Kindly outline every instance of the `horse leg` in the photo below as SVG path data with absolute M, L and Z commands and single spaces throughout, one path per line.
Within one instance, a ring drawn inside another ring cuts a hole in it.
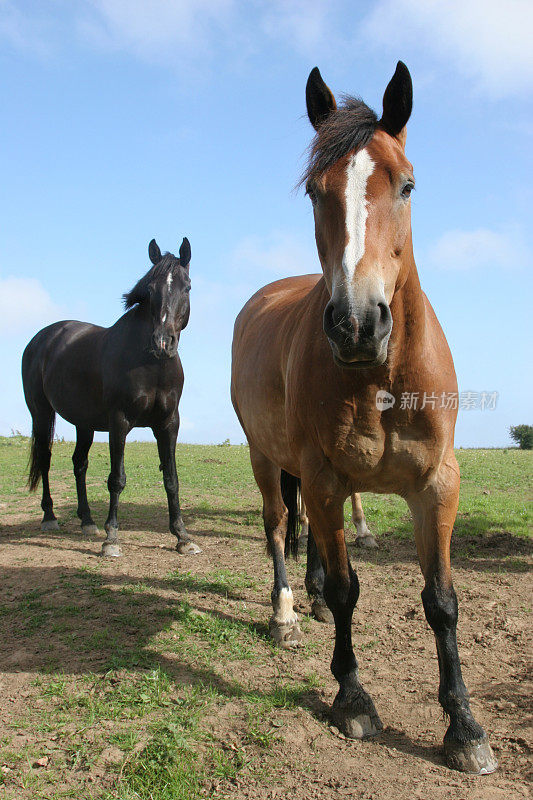
M 480 774 L 492 773 L 497 767 L 486 733 L 475 720 L 470 709 L 468 692 L 463 681 L 457 645 L 456 630 L 458 615 L 458 604 L 452 581 L 450 565 L 450 542 L 458 505 L 459 489 L 459 468 L 452 453 L 441 467 L 429 486 L 422 491 L 407 498 L 413 516 L 417 549 L 425 583 L 422 593 L 422 600 L 426 618 L 435 635 L 440 676 L 439 701 L 450 722 L 444 738 L 444 752 L 448 766 L 462 771 Z
M 307 568 L 305 582 L 308 595 L 311 600 L 312 615 L 319 621 L 330 623 L 334 622 L 333 617 L 324 600 L 323 591 L 325 574 L 323 566 L 310 528 L 309 527 L 307 545 Z M 352 509 L 352 520 L 356 528 L 357 533 L 356 544 L 368 548 L 377 548 L 378 546 L 367 526 L 359 493 L 355 493 L 351 495 Z M 302 508 L 306 508 L 302 501 Z
M 305 506 L 300 492 L 299 503 L 299 513 L 300 533 L 298 539 L 298 552 L 300 553 L 308 550 L 309 523 Z
M 51 460 L 51 452 L 50 431 L 53 431 L 55 413 L 50 405 L 46 410 L 39 414 L 32 415 L 33 429 L 32 435 L 36 461 L 41 475 L 42 485 L 42 494 L 41 507 L 43 511 L 43 518 L 41 524 L 41 531 L 59 530 L 59 525 L 53 510 L 53 503 L 50 492 L 49 481 L 49 472 Z
M 285 563 L 284 550 L 288 518 L 288 512 L 282 497 L 280 485 L 281 470 L 259 451 L 250 445 L 250 455 L 253 472 L 263 498 L 263 521 L 269 549 L 272 556 L 274 572 L 274 584 L 271 595 L 273 614 L 269 622 L 270 634 L 279 646 L 286 649 L 294 648 L 300 644 L 302 637 L 297 616 L 293 608 L 293 594 L 288 582 Z
M 183 555 L 198 554 L 202 550 L 192 541 L 187 532 L 181 514 L 179 499 L 179 484 L 176 466 L 175 453 L 179 424 L 179 419 L 163 428 L 153 428 L 157 444 L 160 461 L 160 469 L 163 473 L 164 484 L 167 496 L 169 513 L 169 525 L 170 531 L 177 539 L 176 550 Z
M 81 522 L 82 532 L 86 535 L 94 535 L 98 534 L 98 529 L 92 518 L 87 498 L 86 483 L 86 474 L 88 466 L 88 454 L 93 441 L 94 431 L 77 427 L 76 430 L 77 436 L 75 449 L 72 457 L 73 465 L 73 469 L 75 477 L 78 502 L 77 511 L 77 515 Z
M 307 542 L 307 563 L 305 579 L 305 584 L 308 596 L 311 601 L 311 610 L 313 615 L 318 621 L 328 623 L 333 623 L 333 616 L 327 605 L 323 595 L 325 575 L 323 564 L 318 552 L 311 527 L 309 528 Z
M 378 543 L 368 528 L 362 505 L 360 494 L 356 493 L 351 495 L 352 509 L 352 522 L 356 530 L 356 536 L 355 545 L 369 549 L 378 549 Z
M 122 413 L 117 413 L 110 419 L 109 439 L 111 470 L 108 479 L 108 488 L 110 495 L 110 500 L 108 516 L 105 523 L 106 539 L 102 545 L 101 556 L 119 557 L 121 553 L 118 536 L 118 521 L 117 517 L 119 497 L 126 484 L 126 475 L 124 467 L 124 453 L 126 436 L 129 431 L 129 424 Z
M 343 506 L 345 497 L 331 488 L 336 482 L 334 475 L 323 476 L 315 472 L 308 485 L 303 479 L 302 484 L 311 527 L 320 556 L 325 566 L 324 598 L 333 615 L 335 626 L 335 644 L 331 670 L 339 685 L 339 690 L 332 707 L 333 721 L 347 737 L 360 739 L 377 735 L 383 727 L 371 698 L 359 682 L 357 661 L 352 647 L 352 616 L 359 594 L 359 584 L 357 576 L 350 563 L 345 542 Z

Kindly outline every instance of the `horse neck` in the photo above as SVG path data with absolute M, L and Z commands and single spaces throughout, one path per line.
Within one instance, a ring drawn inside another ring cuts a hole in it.
M 393 328 L 389 345 L 389 357 L 388 362 L 391 373 L 395 372 L 397 367 L 403 363 L 407 350 L 411 356 L 422 350 L 424 345 L 427 324 L 425 298 L 421 287 L 418 273 L 412 252 L 410 252 L 405 266 L 407 275 L 405 281 L 395 293 L 390 304 L 393 321 Z
M 130 309 L 118 319 L 113 327 L 123 329 L 131 332 L 139 342 L 145 344 L 151 337 L 152 329 L 152 325 L 150 313 L 144 304 L 137 305 Z

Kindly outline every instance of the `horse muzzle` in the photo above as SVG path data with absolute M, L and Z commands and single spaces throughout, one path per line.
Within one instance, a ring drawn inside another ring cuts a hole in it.
M 176 355 L 178 348 L 178 338 L 173 334 L 166 334 L 154 333 L 152 337 L 152 345 L 151 352 L 158 358 L 172 358 Z
M 392 328 L 392 317 L 389 306 L 383 297 L 354 310 L 346 300 L 336 301 L 330 300 L 324 312 L 323 327 L 331 346 L 334 360 L 339 367 L 355 369 L 381 366 L 387 358 L 388 344 Z

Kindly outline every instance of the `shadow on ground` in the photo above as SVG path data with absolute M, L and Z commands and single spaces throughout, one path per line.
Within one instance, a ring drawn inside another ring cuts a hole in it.
M 0 609 L 0 671 L 7 673 L 29 672 L 46 674 L 99 675 L 103 678 L 111 670 L 146 670 L 161 669 L 179 685 L 214 689 L 218 694 L 230 699 L 268 700 L 276 690 L 263 681 L 247 682 L 245 672 L 242 683 L 225 678 L 223 669 L 216 670 L 217 656 L 215 651 L 207 664 L 190 657 L 154 649 L 154 637 L 171 629 L 174 623 L 186 622 L 195 614 L 227 621 L 238 635 L 252 637 L 256 647 L 271 648 L 267 627 L 225 611 L 209 609 L 197 602 L 191 607 L 184 589 L 228 596 L 216 582 L 189 576 L 184 584 L 182 579 L 144 577 L 140 586 L 138 576 L 100 574 L 91 570 L 57 567 L 21 567 L 2 568 L 0 575 L 4 589 Z M 405 732 L 386 728 L 379 740 L 385 745 L 435 764 L 443 763 L 438 747 L 433 744 L 413 741 Z M 311 688 L 296 692 L 293 701 L 310 712 L 318 719 L 328 723 L 330 710 L 322 691 Z
M 453 564 L 461 568 L 490 572 L 527 572 L 531 570 L 530 558 L 533 554 L 533 540 L 520 537 L 502 529 L 501 521 L 482 514 L 457 518 L 451 548 Z M 183 510 L 183 517 L 193 536 L 203 547 L 216 546 L 210 540 L 240 540 L 244 542 L 254 542 L 264 539 L 260 513 L 251 509 L 237 510 L 216 509 L 192 506 Z M 55 547 L 58 538 L 78 543 L 82 540 L 75 505 L 70 504 L 56 509 L 61 528 L 58 532 L 44 533 L 39 530 L 40 518 L 37 514 L 28 517 L 27 521 L 0 525 L 0 541 L 12 544 L 30 539 L 39 539 L 33 543 L 41 547 Z M 379 550 L 371 551 L 355 547 L 352 528 L 347 530 L 348 546 L 354 562 L 365 562 L 377 565 L 417 561 L 411 522 L 404 520 L 392 530 L 379 537 Z M 143 503 L 123 502 L 118 513 L 122 531 L 145 529 L 162 535 L 161 544 L 173 549 L 175 541 L 168 529 L 168 521 L 165 508 Z M 102 531 L 108 505 L 93 503 L 93 517 Z M 73 551 L 86 552 L 83 548 L 72 547 Z

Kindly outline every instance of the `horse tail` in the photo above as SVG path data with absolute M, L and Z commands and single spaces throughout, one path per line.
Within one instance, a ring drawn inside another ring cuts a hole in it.
M 298 551 L 298 540 L 300 523 L 299 508 L 299 502 L 301 487 L 301 483 L 300 479 L 283 470 L 281 472 L 281 491 L 283 500 L 288 510 L 288 519 L 286 536 L 285 541 L 285 557 L 291 556 L 297 559 Z
M 42 431 L 45 435 L 38 436 L 36 432 L 36 425 L 34 420 L 32 425 L 31 446 L 28 467 L 28 479 L 27 484 L 30 491 L 35 491 L 39 483 L 41 476 L 41 458 L 42 452 L 45 447 L 50 451 L 53 443 L 55 427 L 55 412 L 50 406 L 50 413 Z

